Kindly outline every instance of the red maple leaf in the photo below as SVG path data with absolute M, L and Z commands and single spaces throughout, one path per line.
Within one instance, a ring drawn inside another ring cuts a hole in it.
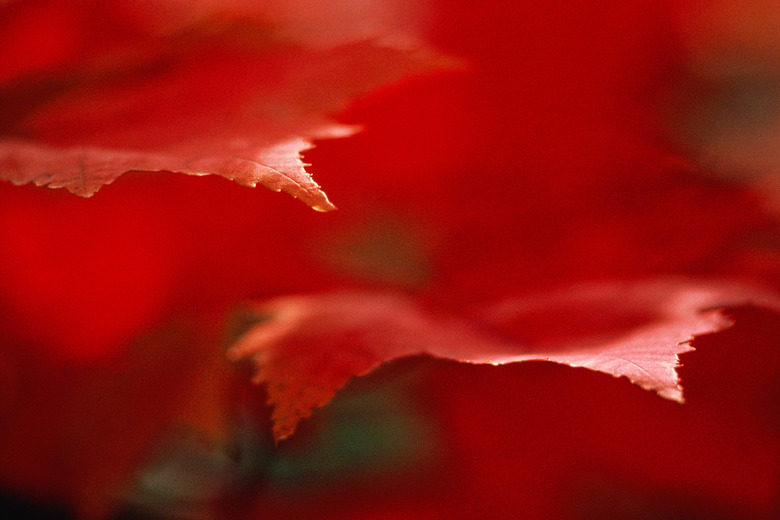
M 292 42 L 277 44 L 260 21 L 243 13 L 233 13 L 234 19 L 215 19 L 208 9 L 196 22 L 190 21 L 185 30 L 172 23 L 161 36 L 151 32 L 124 45 L 105 45 L 53 70 L 12 77 L 0 86 L 0 103 L 13 108 L 0 122 L 0 178 L 19 184 L 47 185 L 87 197 L 128 171 L 171 171 L 195 175 L 216 174 L 250 187 L 260 184 L 276 191 L 284 191 L 322 212 L 335 208 L 305 170 L 300 153 L 312 147 L 312 140 L 349 136 L 358 128 L 337 123 L 326 117 L 343 109 L 353 97 L 412 73 L 446 66 L 448 60 L 412 45 L 384 44 L 377 40 L 350 41 L 338 46 L 304 47 Z
M 715 332 L 731 323 L 718 309 L 749 304 L 764 304 L 780 310 L 780 301 L 745 287 L 729 287 L 723 284 L 698 285 L 680 281 L 664 280 L 626 284 L 595 284 L 569 288 L 558 293 L 529 295 L 524 298 L 481 307 L 479 320 L 458 319 L 437 314 L 419 307 L 412 300 L 396 295 L 365 293 L 328 294 L 320 296 L 285 297 L 256 305 L 252 309 L 262 320 L 233 345 L 229 355 L 234 359 L 251 358 L 258 369 L 254 380 L 267 386 L 269 404 L 273 405 L 274 437 L 278 441 L 292 434 L 299 420 L 309 416 L 314 408 L 322 406 L 353 376 L 364 376 L 382 364 L 401 357 L 424 355 L 470 363 L 499 365 L 523 361 L 550 361 L 626 377 L 632 382 L 671 400 L 683 401 L 676 370 L 679 354 L 689 351 L 688 342 L 698 335 Z

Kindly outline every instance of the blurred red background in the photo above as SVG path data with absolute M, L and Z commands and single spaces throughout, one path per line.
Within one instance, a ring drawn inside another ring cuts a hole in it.
M 340 211 L 324 215 L 268 190 L 249 190 L 220 179 L 164 174 L 128 174 L 87 201 L 56 190 L 0 184 L 0 368 L 5 375 L 0 391 L 0 484 L 7 490 L 2 506 L 27 514 L 155 518 L 220 517 L 319 518 L 774 518 L 780 511 L 780 317 L 754 307 L 732 310 L 737 325 L 722 333 L 697 339 L 681 370 L 687 401 L 682 407 L 603 374 L 538 363 L 501 367 L 476 367 L 423 359 L 399 361 L 352 385 L 276 449 L 270 440 L 263 390 L 250 385 L 248 372 L 223 360 L 231 329 L 226 318 L 244 300 L 346 287 L 401 289 L 454 312 L 487 300 L 596 279 L 632 280 L 655 275 L 732 278 L 780 290 L 779 228 L 770 200 L 740 179 L 724 179 L 713 165 L 698 162 L 697 141 L 676 130 L 676 117 L 699 98 L 687 95 L 691 64 L 713 48 L 689 44 L 709 34 L 701 13 L 720 13 L 721 3 L 672 3 L 636 0 L 578 4 L 563 1 L 478 3 L 438 0 L 429 4 L 423 37 L 438 49 L 467 60 L 470 68 L 408 80 L 360 99 L 339 118 L 368 128 L 351 139 L 319 142 L 304 158 Z M 71 58 L 95 42 L 118 37 L 84 29 L 80 12 L 42 1 L 1 6 L 8 54 L 0 63 L 0 79 Z M 218 448 L 170 431 L 183 421 L 205 432 Z M 120 21 L 130 34 L 138 21 L 105 7 Z

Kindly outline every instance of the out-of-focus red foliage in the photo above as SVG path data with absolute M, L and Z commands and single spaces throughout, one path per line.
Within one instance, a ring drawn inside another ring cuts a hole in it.
M 734 1 L 728 0 L 709 0 L 675 5 L 675 13 L 680 21 L 684 72 L 670 100 L 668 115 L 668 128 L 675 144 L 708 168 L 709 173 L 746 183 L 766 197 L 766 206 L 775 213 L 780 209 L 780 181 L 777 173 L 780 168 L 780 157 L 776 144 L 780 134 L 780 11 L 773 0 Z
M 755 308 L 734 309 L 734 328 L 695 340 L 680 369 L 687 403 L 680 406 L 618 380 L 584 370 L 534 363 L 501 367 L 477 367 L 432 360 L 403 360 L 353 384 L 274 449 L 262 389 L 249 385 L 250 372 L 224 366 L 222 346 L 187 323 L 220 328 L 214 317 L 243 300 L 342 289 L 398 289 L 455 314 L 481 301 L 516 298 L 591 281 L 631 282 L 653 276 L 731 279 L 780 291 L 779 226 L 758 192 L 713 175 L 669 125 L 688 82 L 685 35 L 698 6 L 639 0 L 575 4 L 571 2 L 465 2 L 438 0 L 430 3 L 428 39 L 443 51 L 469 59 L 472 68 L 405 83 L 360 100 L 341 116 L 344 124 L 367 122 L 367 131 L 348 140 L 321 142 L 304 157 L 341 211 L 323 216 L 275 194 L 246 190 L 217 179 L 155 174 L 124 176 L 89 202 L 40 188 L 0 185 L 0 300 L 2 335 L 0 402 L 0 482 L 15 493 L 63 501 L 94 517 L 120 502 L 142 501 L 128 484 L 133 465 L 142 485 L 156 482 L 154 451 L 136 440 L 141 429 L 156 439 L 174 419 L 185 415 L 234 441 L 227 458 L 211 458 L 206 483 L 188 497 L 215 517 L 480 518 L 772 518 L 780 508 L 779 321 L 776 314 Z M 72 22 L 73 11 L 40 10 L 20 18 L 15 30 L 35 41 L 36 20 L 50 20 L 61 43 L 56 49 L 21 45 L 30 58 L 4 58 L 1 78 L 68 60 L 89 50 L 92 34 Z M 114 38 L 131 37 L 136 19 L 95 28 Z M 199 450 L 189 449 L 177 478 L 199 474 Z M 234 429 L 218 427 L 224 405 L 233 410 Z M 224 377 L 237 379 L 234 391 L 216 391 Z

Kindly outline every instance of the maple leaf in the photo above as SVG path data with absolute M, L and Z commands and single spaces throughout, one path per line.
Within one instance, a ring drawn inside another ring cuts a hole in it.
M 275 191 L 283 191 L 324 212 L 335 208 L 309 174 L 300 154 L 313 146 L 312 140 L 343 137 L 353 134 L 359 128 L 334 122 L 326 116 L 343 109 L 353 97 L 410 74 L 445 66 L 449 60 L 413 45 L 392 45 L 375 40 L 353 41 L 339 46 L 316 49 L 297 45 L 270 45 L 260 31 L 229 24 L 217 31 L 218 39 L 204 28 L 137 45 L 130 49 L 90 57 L 51 75 L 24 77 L 0 87 L 0 103 L 15 108 L 0 120 L 0 178 L 14 183 L 44 185 L 87 197 L 129 171 L 171 171 L 194 175 L 216 174 L 246 186 L 261 184 Z
M 267 385 L 268 401 L 273 406 L 274 436 L 277 441 L 292 435 L 299 420 L 309 416 L 314 408 L 322 406 L 352 377 L 365 375 L 386 361 L 406 356 L 427 355 L 469 363 L 497 365 L 525 361 L 551 361 L 623 377 L 670 400 L 683 401 L 677 373 L 678 355 L 692 349 L 689 344 L 694 336 L 719 331 L 731 323 L 718 309 L 754 303 L 780 308 L 776 299 L 738 285 L 699 284 L 672 280 L 653 280 L 644 282 L 591 284 L 495 304 L 481 310 L 478 318 L 467 319 L 434 312 L 401 295 L 375 292 L 345 292 L 311 296 L 286 296 L 258 304 L 253 311 L 266 318 L 242 336 L 228 352 L 232 360 L 251 358 L 257 368 L 255 381 Z

